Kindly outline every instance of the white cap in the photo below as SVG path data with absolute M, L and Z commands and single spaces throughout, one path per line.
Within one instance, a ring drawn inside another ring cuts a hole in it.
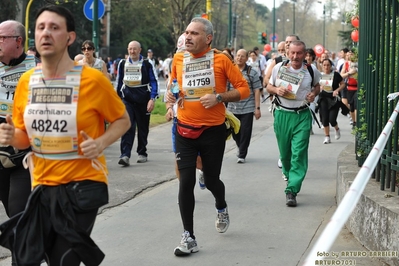
M 186 49 L 185 42 L 186 38 L 186 34 L 184 32 L 179 38 L 177 42 L 177 51 L 175 52 L 184 52 Z

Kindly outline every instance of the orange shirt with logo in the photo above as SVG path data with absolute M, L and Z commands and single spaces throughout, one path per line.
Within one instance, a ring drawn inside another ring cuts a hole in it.
M 117 94 L 107 77 L 99 71 L 90 67 L 84 66 L 82 70 L 78 103 L 77 108 L 77 132 L 84 131 L 94 139 L 105 133 L 104 120 L 109 121 L 111 123 L 122 116 L 125 111 L 125 106 Z M 98 159 L 105 168 L 98 170 L 93 168 L 91 160 L 87 159 L 59 160 L 52 160 L 41 158 L 37 156 L 32 156 L 34 166 L 32 187 L 34 187 L 40 184 L 52 186 L 68 183 L 72 181 L 92 180 L 108 183 L 103 170 L 107 173 L 105 156 L 101 155 Z M 19 81 L 14 98 L 13 118 L 14 126 L 26 132 L 26 126 L 23 118 L 28 99 L 28 92 L 30 77 L 35 69 L 31 69 L 23 74 Z M 78 143 L 80 144 L 83 140 L 80 134 L 78 134 Z M 78 153 L 82 155 L 80 148 Z

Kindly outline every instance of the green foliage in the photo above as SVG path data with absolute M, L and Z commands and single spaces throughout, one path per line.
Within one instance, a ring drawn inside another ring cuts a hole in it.
M 155 101 L 155 106 L 152 112 L 151 111 L 150 122 L 150 126 L 153 126 L 168 122 L 165 119 L 166 110 L 165 103 L 160 99 L 163 99 L 163 95 L 161 95 L 160 98 Z
M 56 1 L 49 1 L 52 2 L 57 2 L 61 5 L 67 8 L 74 14 L 76 35 L 77 37 L 74 43 L 69 47 L 69 52 L 72 59 L 76 54 L 81 53 L 80 49 L 82 43 L 86 40 L 92 40 L 92 35 L 93 29 L 92 25 L 93 23 L 86 18 L 83 13 L 83 6 L 86 1 L 81 0 L 77 1 L 60 0 Z M 45 1 L 33 1 L 30 8 L 29 17 L 29 28 L 30 32 L 29 38 L 34 38 L 35 24 L 35 17 L 38 10 L 49 3 Z M 100 22 L 100 28 L 103 29 L 104 27 Z M 100 48 L 102 44 L 100 37 Z
M 152 113 L 153 114 L 165 115 L 166 113 L 166 108 L 165 103 L 160 99 L 163 99 L 163 97 L 161 94 L 160 98 L 159 98 L 155 101 L 155 105 L 153 110 Z
M 376 71 L 376 67 L 377 61 L 375 60 L 373 60 L 373 58 L 372 54 L 369 54 L 369 57 L 365 60 L 370 64 L 368 65 L 372 66 L 372 72 L 375 72 Z
M 15 20 L 18 12 L 20 11 L 18 6 L 18 2 L 15 0 L 1 0 L 0 3 L 0 22 L 7 20 Z
M 338 35 L 341 39 L 341 43 L 343 44 L 343 47 L 347 47 L 349 48 L 353 45 L 353 41 L 351 39 L 351 34 L 352 30 L 348 30 L 344 31 L 338 31 Z

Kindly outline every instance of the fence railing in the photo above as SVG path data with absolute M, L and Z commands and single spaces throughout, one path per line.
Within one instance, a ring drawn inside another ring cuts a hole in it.
M 326 257 L 331 257 L 330 250 L 333 244 L 347 220 L 355 208 L 374 170 L 378 163 L 379 159 L 383 152 L 383 150 L 389 139 L 399 111 L 399 102 L 398 102 L 388 121 L 357 175 L 329 222 L 312 249 L 304 261 L 304 266 L 317 265 L 325 265 L 322 260 Z M 391 94 L 387 97 L 391 100 L 398 96 L 399 92 L 394 94 Z
M 378 135 L 383 129 L 384 121 L 387 121 L 389 115 L 394 109 L 394 104 L 385 100 L 388 94 L 395 92 L 399 86 L 399 58 L 398 54 L 399 48 L 399 35 L 398 28 L 399 4 L 397 0 L 361 0 L 359 3 L 359 16 L 360 20 L 358 53 L 359 57 L 358 103 L 357 110 L 358 113 L 356 135 L 356 156 L 359 166 L 363 165 L 364 160 L 371 151 L 374 144 L 376 143 Z M 399 180 L 399 169 L 398 136 L 399 128 L 396 122 L 387 138 L 387 144 L 383 149 L 381 158 L 378 162 L 374 171 L 370 176 L 380 183 L 381 190 L 389 189 L 394 192 Z

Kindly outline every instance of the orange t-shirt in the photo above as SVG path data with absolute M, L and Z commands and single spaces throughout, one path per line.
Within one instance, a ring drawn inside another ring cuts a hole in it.
M 222 93 L 227 91 L 227 81 L 230 81 L 234 88 L 240 92 L 240 100 L 249 97 L 250 92 L 248 84 L 241 72 L 230 60 L 227 56 L 221 53 L 216 53 L 215 50 L 214 59 L 214 64 L 215 86 L 216 93 Z M 211 108 L 207 109 L 198 101 L 184 101 L 183 108 L 178 108 L 177 114 L 178 120 L 184 123 L 198 125 L 212 126 L 221 125 L 225 120 L 225 106 L 223 103 L 219 103 Z M 176 78 L 181 88 L 182 88 L 182 79 L 183 61 L 184 53 L 176 53 L 173 60 L 171 76 L 171 80 Z M 210 48 L 200 54 L 192 55 L 194 57 L 200 57 L 207 53 L 210 49 Z
M 125 111 L 125 106 L 117 94 L 112 85 L 105 75 L 96 69 L 84 66 L 82 70 L 78 102 L 77 107 L 77 121 L 78 143 L 82 143 L 82 136 L 78 133 L 82 130 L 94 139 L 104 134 L 104 120 L 112 122 L 121 117 Z M 68 183 L 72 181 L 92 180 L 108 183 L 103 170 L 97 170 L 93 168 L 91 160 L 87 159 L 59 160 L 53 160 L 41 158 L 37 156 L 32 156 L 34 166 L 32 187 L 34 187 L 40 184 L 52 186 Z M 28 92 L 30 77 L 33 73 L 35 69 L 31 69 L 23 74 L 19 81 L 14 98 L 13 119 L 15 127 L 26 132 L 26 126 L 24 120 L 24 113 L 28 99 Z M 101 155 L 98 159 L 104 167 L 104 171 L 108 173 L 106 166 L 105 156 Z M 78 154 L 82 155 L 80 148 Z

